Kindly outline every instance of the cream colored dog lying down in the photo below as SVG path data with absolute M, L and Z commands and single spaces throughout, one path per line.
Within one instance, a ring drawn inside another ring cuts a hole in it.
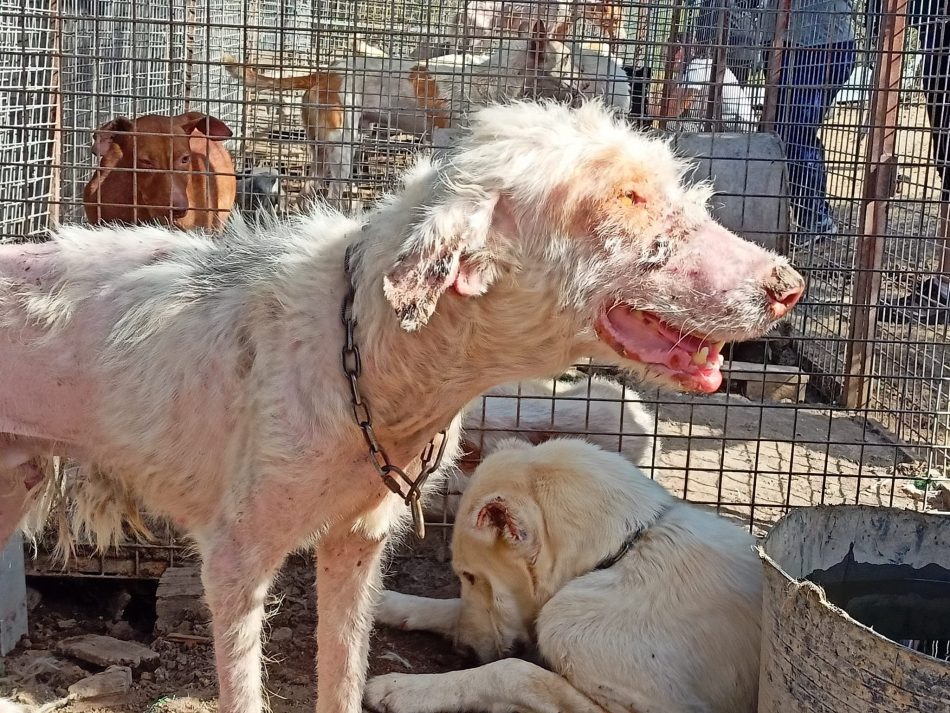
M 462 581 L 461 598 L 441 601 L 384 591 L 376 621 L 397 628 L 435 631 L 472 650 L 487 664 L 477 668 L 442 674 L 388 674 L 369 681 L 365 701 L 371 709 L 393 713 L 459 711 L 622 712 L 629 713 L 749 713 L 756 708 L 761 596 L 761 573 L 748 533 L 714 514 L 677 500 L 622 457 L 581 440 L 554 439 L 537 446 L 510 440 L 482 462 L 462 499 L 452 542 L 453 566 Z M 522 644 L 536 645 L 545 668 L 519 659 L 500 660 Z

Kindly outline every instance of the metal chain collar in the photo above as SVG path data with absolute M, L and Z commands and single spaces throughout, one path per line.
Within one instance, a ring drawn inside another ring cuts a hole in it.
M 345 250 L 344 269 L 348 284 L 348 289 L 342 303 L 341 319 L 345 329 L 345 342 L 342 352 L 342 366 L 350 386 L 353 417 L 362 432 L 368 448 L 370 459 L 382 480 L 389 490 L 400 496 L 411 510 L 414 530 L 419 539 L 425 537 L 425 528 L 420 498 L 421 490 L 429 476 L 440 467 L 447 441 L 445 428 L 425 446 L 420 456 L 420 473 L 414 480 L 403 470 L 391 462 L 385 449 L 377 440 L 368 403 L 361 395 L 358 383 L 361 372 L 361 357 L 354 335 L 357 321 L 353 313 L 353 303 L 355 291 L 350 270 L 351 245 Z M 437 451 L 435 445 L 436 437 L 441 438 Z M 409 490 L 403 494 L 403 483 Z

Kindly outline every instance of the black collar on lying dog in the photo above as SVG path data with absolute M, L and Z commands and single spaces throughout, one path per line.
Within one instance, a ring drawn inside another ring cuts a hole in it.
M 618 563 L 630 550 L 649 528 L 656 525 L 665 515 L 670 509 L 672 505 L 667 505 L 661 509 L 652 523 L 642 526 L 630 534 L 624 541 L 620 547 L 616 552 L 600 561 L 591 571 L 596 571 L 608 569 Z

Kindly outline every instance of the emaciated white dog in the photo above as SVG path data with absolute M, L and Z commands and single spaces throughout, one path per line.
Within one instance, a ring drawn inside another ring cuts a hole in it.
M 218 240 L 156 227 L 62 228 L 47 242 L 0 246 L 0 544 L 50 495 L 70 486 L 49 478 L 36 459 L 55 454 L 98 466 L 99 478 L 76 489 L 76 512 L 91 515 L 91 529 L 108 543 L 126 514 L 143 505 L 193 537 L 201 554 L 203 586 L 211 612 L 219 687 L 218 713 L 261 713 L 261 633 L 268 587 L 289 551 L 314 546 L 318 560 L 318 713 L 358 713 L 362 696 L 374 594 L 387 537 L 406 520 L 407 481 L 415 482 L 424 454 L 443 442 L 449 461 L 458 455 L 459 410 L 496 384 L 556 374 L 588 356 L 682 388 L 711 393 L 721 384 L 721 341 L 758 338 L 790 310 L 803 293 L 804 281 L 785 259 L 741 239 L 715 223 L 706 208 L 708 190 L 683 186 L 684 166 L 663 142 L 636 133 L 593 102 L 579 109 L 515 102 L 478 111 L 458 145 L 444 159 L 419 161 L 400 189 L 357 220 L 328 210 L 269 226 L 238 226 Z
M 387 674 L 367 683 L 366 703 L 374 710 L 390 713 L 439 713 L 445 711 L 528 711 L 545 713 L 749 713 L 756 709 L 762 587 L 760 567 L 750 534 L 714 514 L 676 499 L 622 457 L 579 439 L 553 439 L 536 447 L 522 440 L 509 440 L 480 465 L 462 499 L 452 539 L 453 567 L 461 580 L 461 598 L 437 600 L 384 591 L 376 621 L 393 627 L 437 632 L 474 651 L 482 661 L 495 661 L 474 669 L 441 674 Z M 521 659 L 503 659 L 521 645 L 536 645 L 546 669 Z

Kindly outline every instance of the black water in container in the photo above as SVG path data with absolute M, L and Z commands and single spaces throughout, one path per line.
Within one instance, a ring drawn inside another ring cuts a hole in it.
M 855 562 L 853 546 L 843 561 L 825 570 L 817 570 L 805 578 L 823 587 L 830 602 L 847 612 L 851 617 L 893 641 L 935 658 L 950 661 L 950 571 L 933 563 L 919 569 L 906 565 L 880 565 Z

